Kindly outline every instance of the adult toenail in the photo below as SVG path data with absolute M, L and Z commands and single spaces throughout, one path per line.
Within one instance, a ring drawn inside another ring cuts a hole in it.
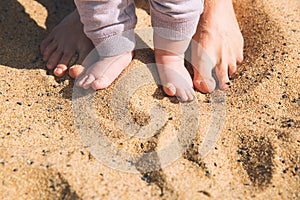
M 61 68 L 57 68 L 55 69 L 56 73 L 60 73 L 58 74 L 62 73 L 62 69 Z
M 202 84 L 200 83 L 205 81 L 201 80 L 197 80 L 195 83 L 198 85 Z
M 200 80 L 202 81 L 199 81 L 199 85 L 203 84 L 204 85 L 207 87 L 209 87 L 208 82 L 204 80 Z
M 214 81 L 212 80 L 205 80 L 206 85 L 210 88 L 216 87 L 214 85 Z

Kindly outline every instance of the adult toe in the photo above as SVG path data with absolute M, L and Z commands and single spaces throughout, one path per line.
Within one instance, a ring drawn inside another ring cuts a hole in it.
M 228 65 L 228 72 L 229 76 L 231 76 L 236 72 L 237 68 L 237 64 L 236 63 L 232 63 Z
M 65 74 L 68 69 L 69 68 L 65 65 L 63 64 L 58 64 L 54 71 L 54 75 L 58 77 L 61 77 Z
M 46 67 L 47 65 L 47 68 L 52 70 L 53 69 L 57 66 L 58 63 L 61 58 L 63 53 L 62 50 L 56 49 L 51 55 L 47 62 Z
M 53 36 L 54 35 L 50 34 L 41 42 L 40 47 L 40 49 L 42 53 L 43 54 L 46 49 L 53 40 Z
M 59 77 L 63 76 L 67 71 L 69 63 L 72 57 L 75 53 L 75 50 L 74 52 L 70 51 L 65 51 L 62 56 L 56 67 L 55 71 L 54 69 L 54 74 Z
M 203 93 L 211 93 L 216 87 L 216 83 L 214 79 L 211 74 L 213 72 L 207 73 L 205 73 L 204 76 L 198 71 L 196 70 L 194 70 L 194 77 L 193 82 L 196 89 Z
M 216 70 L 216 74 L 219 84 L 219 88 L 223 90 L 228 89 L 229 87 L 230 82 L 228 74 L 228 64 L 226 62 L 222 62 L 218 64 L 217 64 L 216 68 L 215 72 Z
M 47 45 L 44 50 L 43 52 L 42 50 L 43 59 L 46 63 L 55 51 L 56 51 L 57 47 L 57 43 L 54 41 L 53 41 Z

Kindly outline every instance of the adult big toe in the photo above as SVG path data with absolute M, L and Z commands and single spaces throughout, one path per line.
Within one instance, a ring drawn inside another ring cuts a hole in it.
M 203 93 L 210 93 L 214 91 L 216 87 L 216 83 L 214 79 L 212 78 L 210 78 L 204 79 L 200 77 L 194 77 L 193 84 L 194 82 L 194 87 L 198 90 Z

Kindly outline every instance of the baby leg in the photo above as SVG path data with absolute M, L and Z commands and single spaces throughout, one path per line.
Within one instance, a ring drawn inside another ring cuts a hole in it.
M 82 22 L 84 25 L 84 31 L 94 44 L 99 54 L 100 60 L 95 63 L 86 70 L 79 78 L 77 82 L 77 85 L 86 89 L 90 87 L 96 90 L 99 89 L 103 89 L 109 86 L 130 63 L 132 59 L 132 52 L 134 48 L 134 34 L 133 30 L 135 26 L 136 22 L 135 8 L 133 0 L 75 0 L 76 5 Z
M 184 54 L 196 29 L 199 18 L 203 8 L 203 1 L 199 0 L 175 0 L 171 1 L 155 0 L 150 0 L 152 24 L 154 29 L 154 39 L 155 57 L 159 74 L 165 93 L 170 96 L 178 96 L 183 101 L 188 101 L 192 100 L 194 96 L 193 83 L 190 75 L 184 65 Z

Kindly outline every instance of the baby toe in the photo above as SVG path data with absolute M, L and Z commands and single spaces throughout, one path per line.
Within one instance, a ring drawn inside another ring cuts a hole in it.
M 76 81 L 76 85 L 80 87 L 83 87 L 83 85 L 88 77 L 88 75 L 83 75 L 83 76 L 78 78 Z
M 82 86 L 84 89 L 88 89 L 95 80 L 95 77 L 91 74 L 89 74 L 87 78 L 86 77 L 85 81 Z
M 187 96 L 187 101 L 192 101 L 194 99 L 195 95 L 195 93 L 193 89 L 187 89 L 185 92 Z
M 180 100 L 180 101 L 184 102 L 188 101 L 188 96 L 185 90 L 181 89 L 177 89 L 176 95 Z
M 164 87 L 163 85 L 163 89 L 166 94 L 170 96 L 175 96 L 176 94 L 176 88 L 173 84 L 169 83 L 167 83 Z
M 105 77 L 101 77 L 101 78 L 95 80 L 92 84 L 92 88 L 95 90 L 104 89 L 110 86 L 111 82 L 110 80 Z

